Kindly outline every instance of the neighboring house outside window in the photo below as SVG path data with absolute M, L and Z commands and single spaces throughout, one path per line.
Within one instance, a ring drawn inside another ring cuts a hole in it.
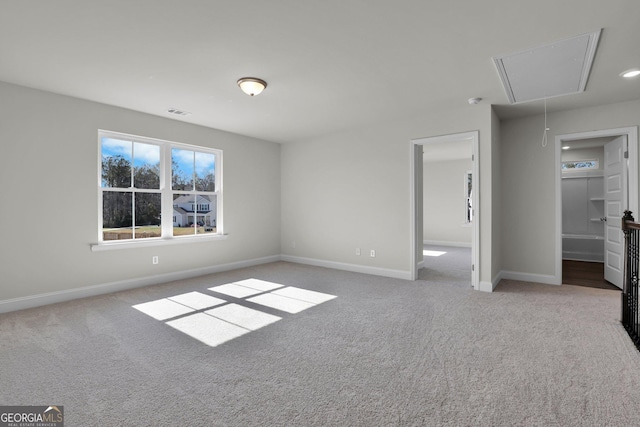
M 99 197 L 99 242 L 160 238 L 167 239 L 182 236 L 222 234 L 219 209 L 221 200 L 221 168 L 222 154 L 219 150 L 104 131 L 99 131 L 100 160 Z
M 212 202 L 206 195 L 188 195 L 186 196 L 180 196 L 173 201 L 174 216 L 173 227 L 187 227 L 196 224 L 203 226 L 207 226 L 216 227 L 216 205 L 215 198 Z

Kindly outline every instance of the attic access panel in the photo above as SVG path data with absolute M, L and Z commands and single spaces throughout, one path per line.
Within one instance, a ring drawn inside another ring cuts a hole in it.
M 515 104 L 552 97 L 584 92 L 594 57 L 601 30 L 597 31 L 566 39 L 544 46 L 493 58 L 510 103 Z

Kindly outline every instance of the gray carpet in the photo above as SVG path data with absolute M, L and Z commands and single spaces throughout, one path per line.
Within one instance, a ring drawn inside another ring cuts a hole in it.
M 7 405 L 64 405 L 67 426 L 534 426 L 604 426 L 637 425 L 640 412 L 640 356 L 619 323 L 619 292 L 564 285 L 560 287 L 503 281 L 492 295 L 438 281 L 404 281 L 281 262 L 229 272 L 0 315 L 0 403 Z M 219 297 L 207 288 L 250 278 L 254 278 L 338 296 L 331 300 L 292 314 L 230 297 L 226 299 L 283 319 L 213 348 L 145 314 L 131 306 L 193 291 Z
M 471 287 L 471 267 L 472 263 L 471 248 L 444 246 L 426 245 L 422 248 L 427 253 L 424 257 L 425 267 L 418 270 L 418 279 L 442 283 L 466 289 Z

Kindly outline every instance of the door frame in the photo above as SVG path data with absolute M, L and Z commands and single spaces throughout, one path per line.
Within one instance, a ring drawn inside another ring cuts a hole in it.
M 409 143 L 410 149 L 410 271 L 412 280 L 417 280 L 419 264 L 416 255 L 418 251 L 418 243 L 422 253 L 423 241 L 423 236 L 417 236 L 418 225 L 416 221 L 424 219 L 416 217 L 417 205 L 416 188 L 422 188 L 416 182 L 418 174 L 416 170 L 416 146 L 421 145 L 444 143 L 452 141 L 471 140 L 473 160 L 472 165 L 473 183 L 472 204 L 474 208 L 472 226 L 472 262 L 473 266 L 471 283 L 474 289 L 478 291 L 480 284 L 480 259 L 479 255 L 480 237 L 480 187 L 479 156 L 479 130 L 460 133 L 413 139 Z M 420 202 L 422 202 L 422 196 L 420 196 Z
M 627 209 L 631 210 L 638 219 L 640 215 L 638 189 L 639 185 L 638 162 L 638 127 L 628 127 L 584 132 L 560 135 L 555 136 L 555 186 L 556 190 L 555 199 L 555 246 L 556 256 L 554 284 L 562 285 L 562 198 L 561 147 L 565 143 L 577 140 L 605 137 L 610 137 L 627 136 L 628 150 L 627 185 Z

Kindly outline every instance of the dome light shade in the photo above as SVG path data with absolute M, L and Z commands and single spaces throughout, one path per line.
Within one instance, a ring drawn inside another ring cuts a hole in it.
M 245 77 L 238 80 L 237 83 L 241 90 L 248 95 L 253 96 L 260 94 L 267 86 L 267 84 L 263 79 L 249 77 Z

